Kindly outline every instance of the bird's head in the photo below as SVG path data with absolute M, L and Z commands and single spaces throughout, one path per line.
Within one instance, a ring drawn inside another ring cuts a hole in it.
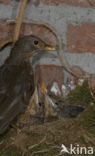
M 50 45 L 49 45 L 44 41 L 39 38 L 32 35 L 28 36 L 24 36 L 23 38 L 21 38 L 17 41 L 12 49 L 11 54 L 12 58 L 16 58 L 14 59 L 22 61 L 25 60 L 27 60 L 31 57 L 33 57 L 38 54 L 41 53 L 45 53 L 46 51 L 46 53 L 51 51 L 55 51 L 56 49 L 56 48 Z

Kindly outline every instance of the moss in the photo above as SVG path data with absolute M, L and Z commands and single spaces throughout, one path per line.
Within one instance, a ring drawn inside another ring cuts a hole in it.
M 94 102 L 89 89 L 88 82 L 86 81 L 85 80 L 82 86 L 77 86 L 76 89 L 70 92 L 67 98 L 70 102 L 72 104 L 76 104 L 74 105 L 78 104 L 81 105 L 79 104 L 87 105 L 91 103 L 92 102 Z
M 95 135 L 95 122 L 94 124 L 95 120 L 95 105 L 91 106 L 90 105 L 80 118 L 80 121 L 79 121 L 83 127 L 83 128 L 87 128 L 85 129 L 90 133 Z

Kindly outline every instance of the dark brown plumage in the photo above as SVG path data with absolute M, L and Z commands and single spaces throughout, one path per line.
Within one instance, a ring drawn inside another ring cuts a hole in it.
M 55 49 L 49 46 L 43 41 L 40 39 L 36 37 L 31 35 L 32 36 L 26 36 L 22 38 L 19 39 L 15 44 L 12 49 L 9 57 L 5 62 L 0 68 L 0 134 L 2 134 L 7 128 L 10 124 L 13 119 L 26 107 L 29 102 L 30 99 L 34 91 L 34 76 L 32 68 L 29 60 L 31 56 L 33 60 L 33 57 L 36 55 L 41 52 L 45 52 L 47 50 L 53 50 Z

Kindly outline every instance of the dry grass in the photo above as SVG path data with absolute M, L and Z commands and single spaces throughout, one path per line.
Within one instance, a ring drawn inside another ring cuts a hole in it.
M 33 118 L 30 118 L 30 117 L 27 110 L 25 114 L 20 117 L 18 122 L 12 127 L 16 127 L 14 128 L 10 128 L 8 132 L 2 136 L 0 138 L 0 156 L 59 156 L 60 154 L 61 149 L 61 145 L 64 144 L 68 147 L 71 143 L 74 145 L 77 143 L 81 146 L 90 146 L 95 147 L 95 104 L 91 105 L 90 104 L 91 100 L 92 100 L 90 96 L 89 97 L 89 92 L 87 92 L 84 95 L 87 102 L 86 97 L 91 99 L 87 101 L 90 102 L 86 105 L 84 104 L 86 107 L 85 111 L 76 118 L 74 119 L 63 119 L 65 118 L 57 119 L 56 117 L 55 121 L 42 123 L 44 122 L 40 121 L 42 122 L 37 122 L 37 119 Z M 81 96 L 84 101 L 84 99 L 82 93 L 78 96 L 76 96 L 80 93 L 81 89 L 79 88 L 75 94 L 75 102 L 80 99 L 79 103 L 80 101 L 81 103 Z M 85 92 L 86 91 L 83 87 L 83 91 Z M 30 108 L 29 106 L 29 110 L 31 110 Z M 34 108 L 33 106 L 32 109 Z M 51 121 L 52 117 L 50 120 Z
M 72 144 L 76 144 L 77 143 L 81 145 L 95 146 L 95 135 L 90 133 L 85 126 L 82 125 L 80 121 L 81 121 L 80 117 L 77 119 L 72 120 L 70 119 L 63 119 L 57 120 L 53 122 L 35 125 L 27 125 L 20 129 L 21 130 L 15 129 L 11 128 L 2 138 L 1 136 L 0 147 L 0 156 L 41 156 L 57 156 L 60 154 L 61 146 L 62 143 L 68 146 L 72 143 Z

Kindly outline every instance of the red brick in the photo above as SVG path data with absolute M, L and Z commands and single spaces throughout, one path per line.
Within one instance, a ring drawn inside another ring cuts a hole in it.
M 95 90 L 95 78 L 91 78 L 89 81 L 90 87 L 94 90 Z M 94 92 L 94 93 L 95 93 L 95 92 Z
M 73 66 L 72 65 L 71 70 L 76 76 L 81 77 L 85 75 L 87 73 L 85 71 L 78 66 Z
M 42 82 L 44 81 L 47 85 L 48 89 L 50 89 L 50 86 L 51 88 L 53 82 L 57 82 L 60 88 L 61 88 L 62 83 L 63 85 L 64 79 L 63 68 L 59 66 L 53 65 L 38 65 L 36 69 L 36 73 L 38 74 L 36 74 L 40 84 Z
M 65 4 L 74 6 L 87 7 L 95 7 L 95 0 L 41 0 L 41 2 L 45 3 L 43 4 L 47 4 L 50 5 L 48 4 L 53 5 L 58 5 Z
M 1 3 L 6 5 L 11 3 L 11 0 L 0 0 L 0 5 Z
M 50 30 L 43 26 L 39 26 L 34 24 L 27 24 L 23 23 L 20 34 L 20 36 L 33 34 L 34 35 L 35 35 L 41 38 L 50 44 L 55 46 L 56 44 L 56 39 L 55 37 Z M 6 21 L 0 21 L 0 44 L 6 40 L 7 40 L 13 37 L 14 33 L 15 25 L 14 23 L 6 23 Z
M 71 52 L 75 52 L 79 53 L 88 52 L 95 53 L 95 25 L 93 24 L 82 24 L 84 25 L 76 26 L 70 25 L 68 28 L 67 38 L 67 42 L 68 50 Z

